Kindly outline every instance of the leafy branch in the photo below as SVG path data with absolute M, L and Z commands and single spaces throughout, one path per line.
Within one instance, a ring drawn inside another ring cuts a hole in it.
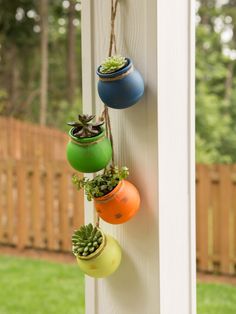
M 119 169 L 118 167 L 110 167 L 105 173 L 97 175 L 93 179 L 89 179 L 85 177 L 84 176 L 81 180 L 75 173 L 72 177 L 72 182 L 76 187 L 79 190 L 83 188 L 87 197 L 88 201 L 90 201 L 95 198 L 103 196 L 109 193 L 117 186 L 120 181 L 128 177 L 129 173 L 128 169 L 127 167 L 123 167 Z

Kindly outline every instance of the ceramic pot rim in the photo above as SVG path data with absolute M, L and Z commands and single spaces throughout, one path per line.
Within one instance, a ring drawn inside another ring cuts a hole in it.
M 76 257 L 81 260 L 90 260 L 100 255 L 104 249 L 106 245 L 107 241 L 106 237 L 102 230 L 100 228 L 96 228 L 101 232 L 103 239 L 102 243 L 96 251 L 91 254 L 90 254 L 87 256 L 81 256 L 77 255 Z
M 130 70 L 133 65 L 132 60 L 126 57 L 125 59 L 127 60 L 127 65 L 116 71 L 111 73 L 101 73 L 100 71 L 101 65 L 98 67 L 96 72 L 99 77 L 102 78 L 114 78 L 123 74 Z
M 81 143 L 91 143 L 95 142 L 105 136 L 105 131 L 103 127 L 101 127 L 101 133 L 98 134 L 98 135 L 91 137 L 82 138 L 78 138 L 73 135 L 73 131 L 75 128 L 76 127 L 72 127 L 69 131 L 68 133 L 71 139 L 76 142 Z
M 126 180 L 121 180 L 113 190 L 107 194 L 103 196 L 94 198 L 95 201 L 100 202 L 107 201 L 111 199 L 120 189 L 124 187 L 124 181 Z

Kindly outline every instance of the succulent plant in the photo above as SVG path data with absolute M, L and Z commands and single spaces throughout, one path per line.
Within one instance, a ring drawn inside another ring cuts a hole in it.
M 125 57 L 119 56 L 110 56 L 112 57 L 107 57 L 101 64 L 100 68 L 99 69 L 100 72 L 105 74 L 107 73 L 111 73 L 116 71 L 125 66 L 127 62 L 127 60 Z
M 106 169 L 105 173 L 97 175 L 92 179 L 91 180 L 85 177 L 84 176 L 81 180 L 75 173 L 72 177 L 72 183 L 76 186 L 78 190 L 84 188 L 87 198 L 90 202 L 93 198 L 104 196 L 110 192 L 118 185 L 119 181 L 120 181 L 128 177 L 129 173 L 128 168 L 123 166 L 120 170 L 118 167 L 112 167 L 112 166 L 107 170 Z
M 80 121 L 68 122 L 67 124 L 74 127 L 73 134 L 76 137 L 81 138 L 92 137 L 98 135 L 100 132 L 101 134 L 101 127 L 104 123 L 103 119 L 96 122 L 91 122 L 95 117 L 95 115 L 92 115 L 84 114 L 82 115 L 78 115 L 78 120 Z
M 93 253 L 99 248 L 103 241 L 103 236 L 101 231 L 96 227 L 95 227 L 90 223 L 91 224 L 81 226 L 77 231 L 75 231 L 72 237 L 72 251 L 74 255 L 79 257 L 79 256 L 83 257 L 88 256 Z

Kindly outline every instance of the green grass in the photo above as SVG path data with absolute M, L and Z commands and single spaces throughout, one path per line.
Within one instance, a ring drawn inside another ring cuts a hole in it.
M 0 314 L 84 314 L 84 278 L 77 265 L 62 264 L 22 258 L 0 256 Z
M 0 314 L 84 314 L 84 278 L 77 265 L 63 264 L 49 262 L 29 259 L 24 258 L 0 256 Z M 197 287 L 197 314 L 236 314 L 236 287 L 224 284 L 219 284 L 199 283 Z
M 234 286 L 223 284 L 218 284 L 200 283 L 197 287 L 197 314 L 236 314 L 236 287 Z

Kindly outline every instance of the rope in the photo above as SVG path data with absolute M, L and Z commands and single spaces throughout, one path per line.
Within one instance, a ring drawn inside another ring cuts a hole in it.
M 111 77 L 106 77 L 108 78 L 104 77 L 105 78 L 99 77 L 100 82 L 101 81 L 106 81 L 104 82 L 108 81 L 106 82 L 112 81 L 116 81 L 121 79 L 127 76 L 132 72 L 134 71 L 134 66 L 132 65 L 129 70 L 124 73 L 120 74 L 119 76 Z
M 100 218 L 98 214 L 95 216 L 97 216 L 96 219 L 96 224 L 95 224 L 98 229 L 100 226 Z
M 116 42 L 115 29 L 115 21 L 117 12 L 118 2 L 120 0 L 111 0 L 111 23 L 110 21 L 111 26 L 110 39 L 109 49 L 108 56 L 111 57 L 113 49 L 114 48 L 115 55 L 117 52 Z M 104 103 L 104 108 L 103 115 L 105 120 L 106 128 L 107 135 L 110 141 L 112 149 L 112 165 L 114 168 L 114 154 L 113 141 L 113 137 L 111 128 L 111 124 L 108 107 Z
M 110 40 L 108 56 L 110 57 L 112 54 L 112 50 L 113 46 L 114 48 L 115 55 L 117 52 L 116 42 L 115 29 L 115 20 L 117 11 L 118 1 L 119 0 L 115 0 L 115 2 L 114 4 L 114 0 L 111 0 L 111 25 Z
M 94 145 L 102 141 L 103 141 L 103 140 L 105 136 L 102 137 L 94 141 L 90 142 L 80 142 L 73 139 L 70 140 L 71 142 L 79 146 L 87 147 L 88 146 Z
M 109 49 L 108 56 L 111 57 L 113 49 L 114 49 L 114 53 L 117 54 L 116 38 L 115 31 L 115 21 L 117 12 L 118 2 L 120 0 L 111 0 L 111 22 L 110 20 L 111 28 L 110 36 Z M 111 128 L 111 124 L 108 107 L 104 103 L 104 109 L 102 113 L 102 117 L 103 117 L 105 121 L 106 135 L 109 139 L 111 144 L 112 150 L 112 167 L 114 167 L 114 154 L 113 141 L 113 137 Z M 96 222 L 96 226 L 99 227 L 100 225 L 100 218 L 98 214 L 97 213 Z M 105 167 L 104 172 L 105 173 L 106 172 L 106 168 Z
M 109 113 L 108 108 L 105 104 L 104 106 L 104 109 L 102 115 L 104 117 L 106 128 L 106 134 L 110 141 L 112 149 L 112 166 L 114 166 L 114 154 L 113 141 L 113 137 L 111 129 L 111 125 Z

